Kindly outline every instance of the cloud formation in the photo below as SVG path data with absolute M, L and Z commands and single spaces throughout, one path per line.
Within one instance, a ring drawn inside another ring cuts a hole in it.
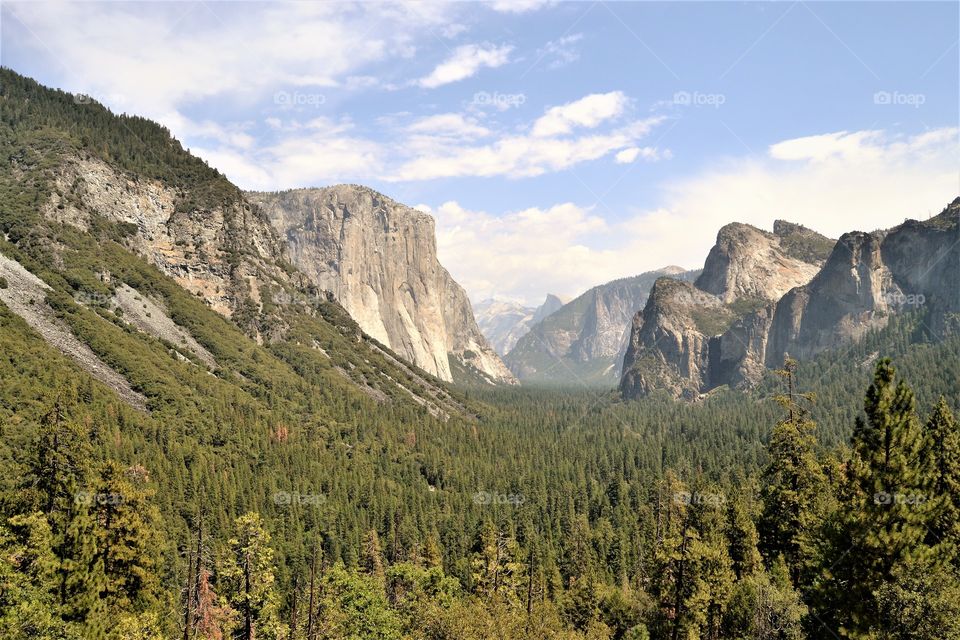
M 597 284 L 673 264 L 689 268 L 701 267 L 720 227 L 735 220 L 771 230 L 774 219 L 784 219 L 803 224 L 835 239 L 847 231 L 889 228 L 908 218 L 922 219 L 939 212 L 957 195 L 957 169 L 960 159 L 957 128 L 942 128 L 915 135 L 902 135 L 881 131 L 838 132 L 787 140 L 771 145 L 764 155 L 729 159 L 713 169 L 664 184 L 655 207 L 635 211 L 619 221 L 605 220 L 595 213 L 597 203 L 566 203 L 502 213 L 472 212 L 457 202 L 446 202 L 435 210 L 440 258 L 476 301 L 499 294 L 537 305 L 547 291 L 572 297 Z
M 449 58 L 435 67 L 431 73 L 417 81 L 418 85 L 425 88 L 434 88 L 466 79 L 473 76 L 483 68 L 494 68 L 502 66 L 509 61 L 509 55 L 514 47 L 507 45 L 498 46 L 487 44 L 470 44 L 457 47 L 452 53 Z

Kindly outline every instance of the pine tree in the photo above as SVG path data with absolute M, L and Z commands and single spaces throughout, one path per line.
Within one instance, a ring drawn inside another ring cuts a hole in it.
M 921 432 L 915 410 L 914 394 L 902 380 L 895 384 L 895 370 L 888 358 L 878 362 L 873 383 L 867 391 L 864 407 L 867 419 L 858 418 L 852 441 L 852 456 L 847 465 L 847 477 L 835 523 L 827 530 L 831 532 L 830 545 L 823 560 L 825 569 L 819 592 L 819 606 L 836 629 L 852 636 L 867 634 L 880 615 L 874 591 L 887 581 L 898 565 L 906 561 L 937 564 L 932 549 L 923 544 L 929 510 L 926 505 L 925 480 L 920 462 Z
M 227 597 L 231 606 L 238 612 L 241 622 L 237 637 L 243 640 L 280 640 L 285 634 L 284 628 L 279 619 L 279 607 L 275 584 L 275 576 L 273 562 L 273 550 L 270 546 L 270 535 L 264 528 L 260 514 L 250 512 L 236 519 L 235 526 L 236 534 L 229 542 L 229 551 L 220 573 L 226 588 Z
M 361 566 L 364 572 L 371 576 L 383 580 L 384 574 L 383 557 L 379 537 L 376 530 L 370 530 L 366 535 L 364 539 Z
M 928 475 L 927 488 L 931 503 L 926 544 L 938 547 L 942 553 L 949 555 L 960 569 L 960 553 L 957 548 L 960 543 L 960 428 L 942 396 L 925 425 L 923 448 L 921 458 L 925 471 Z
M 108 461 L 102 465 L 96 488 L 95 514 L 98 555 L 104 569 L 105 582 L 102 594 L 112 611 L 127 610 L 134 606 L 150 606 L 157 596 L 159 585 L 156 573 L 162 542 L 158 534 L 159 515 L 155 506 L 149 502 L 151 494 L 144 487 L 147 481 L 146 471 L 140 466 L 125 469 L 115 462 Z
M 526 581 L 526 568 L 521 559 L 521 552 L 514 538 L 488 522 L 481 530 L 471 562 L 473 591 L 485 599 L 500 599 L 512 606 L 517 606 L 524 601 Z
M 727 501 L 726 518 L 727 538 L 729 542 L 729 553 L 737 580 L 756 572 L 761 566 L 761 558 L 758 548 L 759 536 L 750 505 L 750 499 L 745 497 L 740 493 Z
M 761 551 L 769 564 L 782 555 L 795 584 L 805 583 L 802 577 L 813 554 L 812 546 L 819 520 L 825 507 L 827 488 L 826 478 L 814 452 L 816 441 L 814 435 L 816 424 L 809 419 L 807 411 L 799 404 L 799 400 L 810 397 L 796 393 L 796 362 L 788 358 L 779 374 L 785 378 L 789 393 L 776 397 L 788 413 L 774 428 L 767 447 L 769 461 L 761 474 L 761 498 L 763 506 L 758 525 Z

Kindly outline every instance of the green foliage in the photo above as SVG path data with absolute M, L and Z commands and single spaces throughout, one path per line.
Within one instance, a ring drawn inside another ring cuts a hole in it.
M 955 569 L 946 567 L 939 563 L 932 564 L 916 558 L 910 558 L 895 567 L 889 580 L 877 587 L 874 593 L 877 601 L 878 615 L 872 629 L 879 637 L 895 640 L 931 640 L 960 637 L 960 578 Z
M 318 637 L 326 639 L 363 640 L 399 640 L 401 633 L 399 620 L 395 612 L 389 607 L 381 584 L 371 577 L 365 577 L 347 572 L 342 565 L 336 565 L 326 575 L 322 584 L 323 597 L 319 604 L 320 617 Z
M 182 195 L 176 204 L 178 213 L 221 207 L 241 200 L 241 192 L 221 174 L 185 149 L 172 137 L 167 129 L 147 119 L 138 116 L 116 115 L 98 103 L 86 97 L 49 89 L 6 68 L 0 68 L 0 144 L 8 157 L 21 166 L 50 166 L 54 157 L 69 152 L 80 152 L 96 157 L 130 173 L 175 187 Z
M 221 564 L 220 579 L 226 599 L 239 616 L 239 637 L 249 640 L 257 637 L 275 640 L 285 637 L 287 632 L 279 619 L 279 600 L 275 585 L 275 569 L 273 563 L 274 552 L 270 545 L 270 535 L 264 528 L 262 518 L 256 513 L 248 513 L 239 517 L 235 524 L 235 536 L 229 540 L 226 555 Z
M 792 585 L 785 565 L 781 561 L 774 565 L 772 572 L 763 570 L 745 577 L 737 582 L 732 594 L 729 607 L 724 616 L 722 637 L 738 640 L 758 639 L 773 640 L 798 640 L 803 637 L 802 622 L 807 613 L 807 607 L 803 604 L 800 594 Z
M 788 395 L 778 398 L 788 413 L 774 428 L 767 447 L 769 460 L 761 475 L 763 509 L 759 519 L 760 548 L 769 563 L 783 557 L 795 583 L 809 585 L 810 560 L 813 555 L 812 545 L 818 532 L 818 526 L 827 508 L 829 492 L 827 478 L 815 454 L 816 440 L 814 434 L 817 425 L 808 418 L 808 411 L 799 405 L 800 398 L 794 394 L 796 363 L 788 359 L 781 373 L 786 379 L 789 390 Z
M 721 391 L 694 405 L 657 398 L 627 404 L 605 390 L 451 389 L 413 367 L 400 366 L 337 305 L 314 291 L 282 290 L 260 309 L 247 303 L 226 320 L 127 248 L 132 227 L 96 216 L 86 232 L 40 216 L 54 190 L 51 173 L 67 154 L 99 158 L 139 179 L 157 179 L 178 190 L 177 215 L 236 202 L 236 188 L 181 148 L 162 128 L 41 87 L 7 70 L 0 72 L 0 145 L 10 168 L 0 176 L 0 250 L 50 285 L 46 300 L 36 300 L 146 400 L 146 412 L 131 407 L 0 304 L 0 638 L 151 638 L 310 638 L 797 638 L 806 611 L 807 637 L 823 637 L 821 618 L 834 634 L 932 638 L 956 621 L 956 535 L 958 504 L 957 428 L 948 408 L 960 403 L 960 338 L 923 342 L 923 315 L 898 317 L 854 346 L 842 360 L 829 352 L 792 370 L 819 399 L 806 413 L 789 393 L 783 418 L 774 403 L 780 384 L 771 377 L 752 394 Z M 103 304 L 80 304 L 80 300 L 109 301 L 121 282 L 150 297 L 214 357 L 212 367 L 185 348 L 142 332 Z M 882 361 L 849 452 L 827 453 L 849 438 L 875 352 L 894 355 L 917 395 L 893 383 L 892 367 Z M 880 489 L 936 496 L 921 506 L 875 502 Z M 700 320 L 711 335 L 728 323 L 730 311 Z M 915 407 L 927 410 L 945 396 L 923 429 Z M 434 416 L 409 394 L 443 409 Z M 261 330 L 262 344 L 243 332 Z

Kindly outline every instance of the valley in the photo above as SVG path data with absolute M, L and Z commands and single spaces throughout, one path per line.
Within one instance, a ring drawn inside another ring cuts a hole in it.
M 0 67 L 0 638 L 7 640 L 653 640 L 958 639 L 960 627 L 960 196 L 929 187 L 872 229 L 873 209 L 855 207 L 845 182 L 835 211 L 802 210 L 807 193 L 763 163 L 806 161 L 828 187 L 850 156 L 875 170 L 881 154 L 855 146 L 880 135 L 835 134 L 767 145 L 767 157 L 738 163 L 714 150 L 704 183 L 722 195 L 709 200 L 671 164 L 672 150 L 639 141 L 682 109 L 720 109 L 723 94 L 645 106 L 615 90 L 566 101 L 529 94 L 543 113 L 526 124 L 507 124 L 529 100 L 503 91 L 452 98 L 460 112 L 431 113 L 444 87 L 505 66 L 517 45 L 453 44 L 470 22 L 429 22 L 450 8 L 385 4 L 375 20 L 361 4 L 343 15 L 364 18 L 344 37 L 328 26 L 341 5 L 249 6 L 265 31 L 296 43 L 298 53 L 264 63 L 262 75 L 280 74 L 295 90 L 250 107 L 269 92 L 263 78 L 177 71 L 216 97 L 233 81 L 236 97 L 191 122 L 188 103 L 140 84 L 156 108 L 151 117 Z M 449 58 L 424 76 L 403 80 L 360 75 L 353 57 L 381 56 L 410 66 L 431 35 Z M 533 78 L 576 63 L 582 35 L 564 34 L 524 53 Z M 170 32 L 204 25 L 188 13 L 170 26 L 166 10 L 129 4 L 113 17 L 118 35 L 156 20 Z M 616 186 L 633 188 L 656 174 L 663 206 L 614 201 Z M 360 25 L 373 34 L 362 50 L 344 48 L 307 68 L 296 63 L 312 47 L 357 40 Z M 492 4 L 457 7 L 471 16 L 580 9 L 570 3 L 509 9 Z M 890 155 L 916 144 L 925 158 L 955 131 L 895 138 Z M 408 12 L 433 28 L 415 37 L 379 31 Z M 352 90 L 383 92 L 350 115 L 336 111 Z M 375 126 L 392 127 L 406 137 L 379 147 L 363 137 Z M 142 70 L 159 84 L 174 66 L 159 62 Z M 781 199 L 768 198 L 767 183 L 788 186 Z M 609 166 L 594 174 L 582 166 L 609 156 Z M 720 190 L 732 166 L 739 171 L 729 193 Z M 528 203 L 561 192 L 552 208 Z M 493 215 L 497 198 L 518 200 Z M 252 35 L 250 49 L 271 57 Z

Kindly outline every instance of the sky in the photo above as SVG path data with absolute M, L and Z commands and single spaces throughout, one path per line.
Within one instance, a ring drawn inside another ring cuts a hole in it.
M 960 193 L 960 5 L 956 2 L 560 2 L 498 0 L 454 3 L 226 2 L 1 3 L 0 63 L 50 86 L 89 95 L 117 112 L 137 113 L 161 122 L 188 148 L 247 190 L 272 190 L 346 183 L 362 183 L 435 216 L 439 258 L 475 301 L 495 297 L 536 305 L 548 292 L 571 297 L 596 284 L 669 265 L 699 268 L 721 225 L 738 220 L 768 229 L 778 217 L 801 223 L 834 238 L 849 230 L 872 230 L 934 215 Z

